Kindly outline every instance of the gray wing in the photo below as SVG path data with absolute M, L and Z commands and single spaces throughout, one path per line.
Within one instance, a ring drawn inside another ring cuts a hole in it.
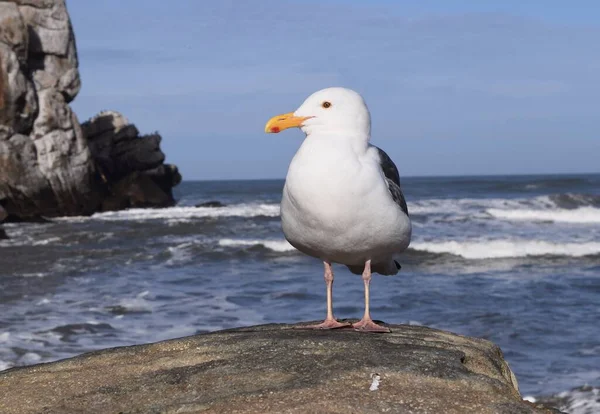
M 380 160 L 380 165 L 385 176 L 389 192 L 394 200 L 406 215 L 408 215 L 408 210 L 406 201 L 400 187 L 400 179 L 398 169 L 387 153 L 374 145 L 378 152 Z

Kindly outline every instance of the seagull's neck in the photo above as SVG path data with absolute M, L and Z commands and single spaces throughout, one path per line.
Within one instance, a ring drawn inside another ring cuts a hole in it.
M 350 131 L 335 131 L 319 130 L 317 131 L 306 131 L 306 140 L 317 142 L 328 143 L 337 146 L 350 147 L 357 155 L 361 155 L 365 153 L 369 146 L 370 135 L 366 133 Z

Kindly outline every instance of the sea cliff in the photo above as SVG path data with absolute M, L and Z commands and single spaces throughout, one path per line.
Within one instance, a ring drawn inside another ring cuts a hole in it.
M 159 149 L 160 137 L 156 134 L 141 136 L 125 117 L 113 112 L 103 113 L 81 126 L 69 103 L 75 99 L 81 87 L 75 36 L 64 0 L 9 0 L 0 2 L 0 202 L 12 220 L 27 220 L 45 216 L 88 215 L 98 211 L 136 206 L 149 207 L 161 207 L 175 203 L 170 189 L 182 180 L 175 166 L 163 164 L 165 156 Z

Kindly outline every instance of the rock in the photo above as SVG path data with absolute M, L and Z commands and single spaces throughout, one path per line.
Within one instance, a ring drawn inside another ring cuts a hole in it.
M 134 172 L 129 175 L 118 182 L 111 188 L 111 194 L 104 201 L 102 207 L 102 211 L 111 211 L 129 208 L 166 207 L 173 205 L 174 201 L 171 195 L 164 192 L 154 181 L 151 177 L 139 172 Z
M 104 197 L 112 195 L 112 187 L 134 172 L 148 171 L 147 175 L 164 194 L 160 197 L 155 196 L 153 187 L 144 205 L 155 206 L 170 205 L 162 199 L 169 198 L 173 203 L 172 188 L 182 179 L 175 166 L 163 166 L 164 156 L 159 147 L 161 137 L 157 134 L 140 138 L 137 129 L 120 115 L 113 113 L 105 123 L 95 118 L 88 122 L 83 130 L 69 105 L 79 92 L 81 85 L 74 34 L 64 0 L 0 0 L 0 199 L 10 215 L 24 220 L 42 216 L 88 215 L 102 209 Z M 95 133 L 94 128 L 101 128 L 102 138 Z M 113 116 L 124 124 L 115 126 Z M 151 204 L 154 199 L 160 200 L 157 205 Z
M 5 221 L 5 223 L 29 223 L 46 224 L 53 223 L 53 221 L 42 216 L 36 216 L 38 215 L 22 217 L 20 216 L 9 215 Z
M 13 369 L 0 373 L 0 413 L 58 413 L 69 412 L 102 413 L 109 412 L 148 413 L 201 412 L 212 413 L 410 413 L 549 413 L 555 411 L 536 406 L 521 399 L 515 378 L 497 346 L 485 340 L 467 337 L 419 326 L 391 325 L 391 334 L 365 334 L 350 330 L 308 331 L 295 329 L 290 325 L 264 325 L 199 335 L 152 344 L 104 350 L 53 363 Z M 380 377 L 378 390 L 370 391 L 375 373 Z
M 0 198 L 7 200 L 4 204 L 10 215 L 21 216 L 92 214 L 100 203 L 95 179 L 96 175 L 90 152 L 77 120 L 67 104 L 79 91 L 78 64 L 74 37 L 64 0 L 43 1 L 17 0 L 0 3 L 0 28 L 0 83 L 6 85 L 0 107 Z
M 225 207 L 227 205 L 225 204 L 224 204 L 219 201 L 207 201 L 209 202 L 205 202 L 197 204 L 195 207 L 215 208 L 221 207 Z
M 152 178 L 153 180 L 164 192 L 169 194 L 172 199 L 172 188 L 180 184 L 182 180 L 182 177 L 178 170 L 177 166 L 170 164 L 163 164 L 153 169 L 144 171 L 144 174 Z
M 157 134 L 140 136 L 138 129 L 121 114 L 113 111 L 106 111 L 99 114 L 90 120 L 82 124 L 82 129 L 87 137 L 92 154 L 102 178 L 108 188 L 108 194 L 101 207 L 101 211 L 107 211 L 133 207 L 161 207 L 172 206 L 175 202 L 172 192 L 172 188 L 180 183 L 181 177 L 175 165 L 163 164 L 165 156 L 160 147 L 161 136 Z

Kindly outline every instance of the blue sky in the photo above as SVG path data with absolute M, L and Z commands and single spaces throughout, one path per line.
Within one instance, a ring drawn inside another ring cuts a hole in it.
M 363 94 L 373 115 L 372 142 L 388 151 L 404 176 L 600 172 L 600 7 L 596 1 L 540 1 L 421 0 L 319 1 L 315 0 L 213 1 L 104 0 L 99 2 L 69 0 L 68 6 L 76 33 L 83 87 L 73 105 L 81 121 L 106 108 L 122 112 L 144 132 L 160 131 L 163 149 L 169 162 L 177 164 L 186 179 L 284 178 L 290 160 L 303 139 L 300 131 L 295 130 L 276 135 L 263 134 L 264 122 L 273 115 L 294 110 L 310 93 L 328 86 L 346 86 Z

